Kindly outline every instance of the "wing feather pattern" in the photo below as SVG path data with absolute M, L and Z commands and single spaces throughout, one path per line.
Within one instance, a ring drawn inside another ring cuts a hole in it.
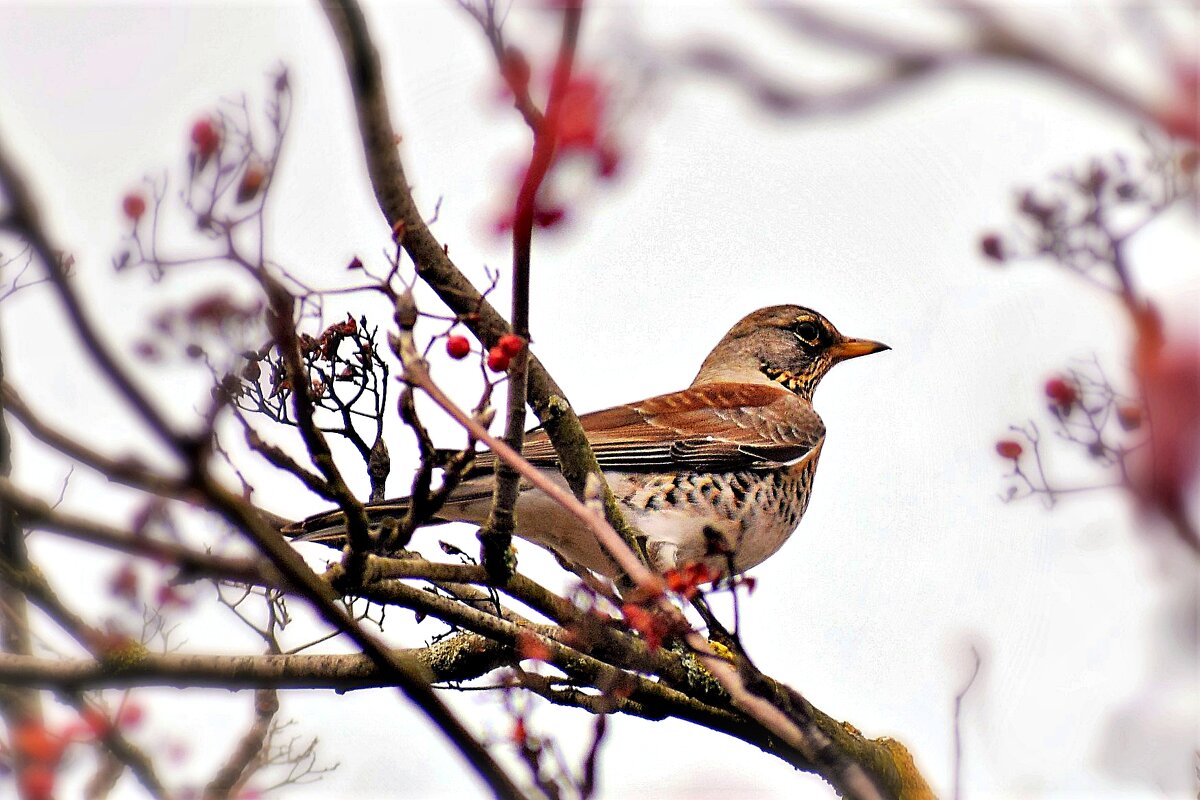
M 713 383 L 581 416 L 581 420 L 601 468 L 634 472 L 655 472 L 682 469 L 705 471 L 767 470 L 789 465 L 805 458 L 821 443 L 825 432 L 823 423 L 810 404 L 785 389 L 769 385 Z M 527 434 L 522 454 L 535 465 L 557 468 L 557 457 L 545 431 L 538 427 Z M 480 452 L 472 471 L 474 475 L 494 468 L 494 455 Z

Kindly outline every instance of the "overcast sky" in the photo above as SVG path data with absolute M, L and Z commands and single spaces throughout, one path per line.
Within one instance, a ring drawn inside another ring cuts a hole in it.
M 964 777 L 968 798 L 1184 798 L 1196 739 L 1197 668 L 1166 628 L 1190 609 L 1180 587 L 1195 587 L 1196 574 L 1149 545 L 1136 512 L 1117 494 L 1088 495 L 1048 511 L 1035 502 L 1001 503 L 1003 466 L 992 447 L 1010 423 L 1041 416 L 1043 380 L 1061 366 L 1096 355 L 1119 376 L 1130 336 L 1111 299 L 1042 264 L 996 270 L 977 255 L 979 232 L 1009 224 L 1015 189 L 1113 151 L 1142 152 L 1130 120 L 1026 71 L 991 68 L 941 78 L 865 113 L 810 120 L 776 120 L 719 82 L 665 77 L 637 97 L 619 131 L 624 157 L 621 180 L 588 190 L 568 228 L 535 241 L 531 320 L 538 354 L 583 412 L 684 387 L 725 329 L 755 307 L 794 302 L 822 311 L 846 334 L 886 341 L 894 351 L 841 366 L 826 379 L 815 400 L 829 430 L 812 502 L 797 534 L 756 572 L 759 588 L 742 607 L 743 639 L 759 666 L 871 736 L 894 735 L 910 748 L 936 791 L 948 794 L 952 767 L 952 707 L 976 646 L 984 655 L 983 674 L 967 699 L 963 719 Z M 304 5 L 5 6 L 0 7 L 0 134 L 41 197 L 51 232 L 73 254 L 90 306 L 125 348 L 146 331 L 151 313 L 222 276 L 179 275 L 157 286 L 140 274 L 114 274 L 109 262 L 121 235 L 120 198 L 147 174 L 181 173 L 190 123 L 223 97 L 264 98 L 272 71 L 287 64 L 296 93 L 294 123 L 275 191 L 270 242 L 274 259 L 315 283 L 331 286 L 354 254 L 379 267 L 388 234 L 367 185 L 340 57 L 317 9 Z M 473 278 L 508 263 L 505 243 L 489 227 L 528 136 L 516 115 L 499 102 L 483 38 L 452 2 L 371 7 L 408 174 L 428 215 L 442 201 L 435 233 Z M 288 790 L 288 797 L 459 797 L 482 790 L 439 734 L 388 692 L 285 696 L 284 709 L 340 768 L 316 787 Z M 603 752 L 603 797 L 826 798 L 826 786 L 742 744 L 678 723 L 618 718 Z M 49 294 L 35 289 L 4 305 L 2 334 L 10 377 L 52 419 L 114 453 L 142 451 L 129 417 L 113 398 L 97 394 Z M 744 49 L 784 80 L 830 73 L 822 54 L 797 50 L 751 10 L 709 4 L 603 7 L 586 20 L 580 67 L 628 77 L 611 59 L 642 47 L 659 54 L 707 35 Z M 216 734 L 245 726 L 250 697 L 154 691 L 146 739 L 194 742 L 179 770 L 204 776 L 225 756 Z M 1180 216 L 1149 231 L 1135 252 L 1138 275 L 1178 320 L 1197 307 L 1194 223 Z M 42 537 L 33 546 L 63 594 L 82 600 L 103 591 L 107 561 Z M 16 472 L 22 484 L 53 499 L 66 467 L 21 439 Z M 76 474 L 66 502 L 118 519 L 132 506 L 93 476 Z M 531 724 L 577 747 L 591 728 L 581 713 L 538 707 Z M 259 500 L 296 518 L 323 506 L 292 483 L 264 482 Z M 182 420 L 205 394 L 197 377 L 150 375 Z M 472 694 L 451 699 L 478 730 L 506 732 L 495 698 Z M 227 647 L 225 618 L 216 611 L 187 627 L 188 649 Z M 402 492 L 414 459 L 395 443 L 392 491 Z M 472 403 L 471 375 L 444 367 L 438 377 Z M 555 565 L 526 544 L 521 566 L 548 577 Z M 517 16 L 513 28 L 534 37 L 553 28 Z M 441 438 L 456 442 L 455 429 L 430 417 Z M 410 645 L 437 631 L 428 625 L 410 633 Z M 1080 27 L 1054 16 L 1064 35 Z

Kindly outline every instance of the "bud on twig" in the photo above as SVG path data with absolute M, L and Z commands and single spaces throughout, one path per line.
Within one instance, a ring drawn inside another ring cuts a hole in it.
M 415 326 L 418 316 L 418 310 L 411 289 L 407 289 L 396 297 L 394 319 L 402 330 L 410 330 Z
M 496 411 L 494 407 L 489 406 L 472 414 L 472 416 L 483 428 L 489 428 L 495 417 Z
M 371 485 L 371 502 L 382 502 L 385 498 L 385 491 L 386 479 L 390 473 L 391 463 L 389 451 L 382 437 L 378 437 L 369 452 L 368 469 Z

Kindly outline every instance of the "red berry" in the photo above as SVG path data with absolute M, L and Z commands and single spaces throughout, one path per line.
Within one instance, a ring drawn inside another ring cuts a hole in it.
M 31 761 L 50 763 L 56 763 L 62 754 L 63 744 L 61 740 L 49 732 L 44 725 L 34 722 L 24 722 L 16 726 L 12 734 L 11 745 L 22 757 Z
M 541 228 L 551 228 L 556 226 L 564 220 L 566 216 L 565 208 L 559 207 L 544 208 L 540 208 L 534 211 L 534 221 L 535 225 Z
M 111 726 L 107 717 L 103 712 L 96 708 L 92 707 L 85 707 L 81 714 L 81 719 L 89 732 L 94 736 L 101 737 L 107 734 Z
M 236 194 L 237 203 L 246 203 L 257 195 L 267 175 L 261 166 L 253 164 L 246 168 Z
M 1063 410 L 1069 410 L 1078 399 L 1078 391 L 1074 385 L 1061 377 L 1055 377 L 1047 381 L 1044 388 L 1046 396 Z
M 218 150 L 220 143 L 220 134 L 209 118 L 203 118 L 194 123 L 191 132 L 191 138 L 196 150 L 202 161 L 206 160 Z
M 186 598 L 174 586 L 164 583 L 157 588 L 156 593 L 156 604 L 161 608 L 174 607 L 185 607 L 189 604 Z
M 131 192 L 124 197 L 122 204 L 122 208 L 126 217 L 136 222 L 142 217 L 146 210 L 146 203 L 142 196 L 136 193 Z
M 126 729 L 136 727 L 142 721 L 144 714 L 142 707 L 136 703 L 128 702 L 118 711 L 117 724 L 121 727 Z
M 19 796 L 25 800 L 53 800 L 55 777 L 53 769 L 45 763 L 35 762 L 26 765 L 21 771 L 17 782 Z
M 1143 414 L 1142 410 L 1139 406 L 1130 404 L 1124 404 L 1117 407 L 1117 413 L 1118 421 L 1122 428 L 1127 431 L 1137 430 L 1142 424 L 1143 420 Z
M 138 575 L 132 564 L 126 563 L 109 579 L 109 591 L 114 596 L 133 603 L 138 597 L 139 579 Z
M 517 650 L 521 659 L 530 659 L 542 661 L 549 661 L 552 656 L 551 649 L 536 636 L 528 631 L 523 630 L 518 633 L 517 644 Z
M 467 356 L 470 351 L 470 344 L 467 338 L 461 335 L 452 335 L 448 337 L 446 344 L 446 350 L 449 356 L 454 359 L 459 360 Z
M 559 145 L 563 150 L 577 149 L 582 150 L 593 150 L 596 146 L 603 119 L 606 98 L 604 88 L 594 79 L 587 76 L 574 78 L 561 97 L 557 122 Z
M 1002 457 L 1008 459 L 1016 460 L 1023 454 L 1023 447 L 1019 442 L 1012 440 L 1001 440 L 996 443 L 996 452 Z
M 619 151 L 611 146 L 601 146 L 596 153 L 596 159 L 595 166 L 597 174 L 602 178 L 607 179 L 613 178 L 617 174 L 621 161 L 621 155 Z
M 504 354 L 511 358 L 519 354 L 525 346 L 525 340 L 521 337 L 514 334 L 505 334 L 499 340 L 497 346 Z
M 487 361 L 488 368 L 495 372 L 502 372 L 508 369 L 510 362 L 510 356 L 499 346 L 491 348 L 488 352 Z
M 1006 257 L 1003 240 L 997 234 L 987 234 L 980 241 L 980 249 L 985 256 L 990 259 L 999 262 L 1003 262 Z

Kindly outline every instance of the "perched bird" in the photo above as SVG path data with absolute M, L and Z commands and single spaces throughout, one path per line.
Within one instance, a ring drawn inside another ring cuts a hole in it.
M 880 342 L 845 337 L 822 315 L 797 305 L 780 305 L 760 309 L 743 318 L 715 345 L 688 389 L 583 415 L 580 419 L 608 483 L 629 521 L 643 532 L 652 566 L 661 572 L 700 560 L 723 573 L 731 553 L 735 572 L 747 571 L 775 553 L 796 529 L 806 509 L 825 434 L 824 424 L 811 405 L 814 389 L 831 367 L 841 361 L 889 349 Z M 592 534 L 543 493 L 524 483 L 516 507 L 516 534 L 572 562 L 611 576 L 614 569 Z M 495 455 L 483 451 L 432 522 L 462 521 L 481 524 L 490 512 Z M 287 535 L 340 547 L 344 544 L 344 519 L 339 511 L 312 517 L 283 529 Z M 522 455 L 564 485 L 550 440 L 542 429 L 533 429 L 526 435 Z M 409 501 L 405 498 L 367 505 L 369 519 L 374 523 L 406 513 Z

